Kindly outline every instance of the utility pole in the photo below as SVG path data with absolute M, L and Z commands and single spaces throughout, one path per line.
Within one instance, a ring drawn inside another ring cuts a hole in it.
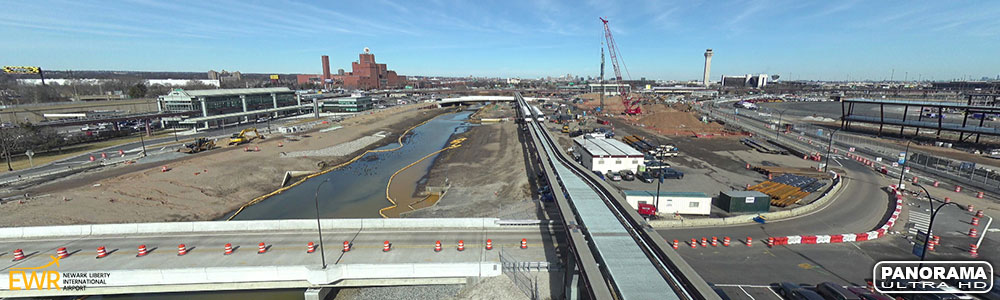
M 603 41 L 602 40 L 601 54 L 600 77 L 599 81 L 601 86 L 600 103 L 600 109 L 602 113 L 604 110 L 604 96 L 605 92 L 604 87 L 604 73 L 605 61 Z

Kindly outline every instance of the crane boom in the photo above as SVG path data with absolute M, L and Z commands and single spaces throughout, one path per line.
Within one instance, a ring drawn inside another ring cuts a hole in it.
M 608 24 L 608 20 L 603 18 L 599 18 L 603 23 L 608 51 L 615 75 L 617 91 L 622 99 L 622 102 L 625 108 L 624 114 L 641 114 L 641 109 L 638 105 L 639 101 L 634 99 L 629 95 L 628 91 L 622 83 L 623 79 L 619 65 L 618 54 L 620 53 Z

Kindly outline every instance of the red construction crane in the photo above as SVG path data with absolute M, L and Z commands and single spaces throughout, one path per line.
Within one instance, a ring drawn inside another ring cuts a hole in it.
M 629 91 L 622 83 L 622 76 L 619 65 L 619 61 L 617 57 L 620 52 L 618 49 L 608 24 L 608 20 L 603 18 L 599 18 L 603 23 L 608 50 L 615 74 L 616 78 L 617 89 L 625 108 L 624 113 L 630 115 L 641 114 L 641 109 L 639 105 L 640 100 L 636 99 L 629 95 Z

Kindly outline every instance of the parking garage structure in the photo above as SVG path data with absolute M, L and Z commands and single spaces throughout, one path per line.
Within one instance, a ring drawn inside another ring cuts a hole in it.
M 213 126 L 243 122 L 247 122 L 260 116 L 273 117 L 295 113 L 303 106 L 293 90 L 283 87 L 274 87 L 271 88 L 213 89 L 209 90 L 191 90 L 175 89 L 166 95 L 159 96 L 157 100 L 157 109 L 161 112 L 180 112 L 191 111 L 200 112 L 200 116 L 194 117 L 199 121 L 195 122 L 182 117 L 165 118 L 161 121 L 165 127 L 169 125 L 202 123 L 205 128 Z

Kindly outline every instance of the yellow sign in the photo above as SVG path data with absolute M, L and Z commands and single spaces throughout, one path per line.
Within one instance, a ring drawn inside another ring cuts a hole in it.
M 9 274 L 9 290 L 37 290 L 50 289 L 61 290 L 59 283 L 61 275 L 58 271 L 52 270 L 44 270 L 54 265 L 59 267 L 59 257 L 49 255 L 53 259 L 47 264 L 40 267 L 11 268 Z
M 41 68 L 32 66 L 4 66 L 3 69 L 4 72 L 10 74 L 37 74 L 41 72 Z
M 270 75 L 270 79 L 273 80 L 277 80 L 279 79 L 279 75 Z

